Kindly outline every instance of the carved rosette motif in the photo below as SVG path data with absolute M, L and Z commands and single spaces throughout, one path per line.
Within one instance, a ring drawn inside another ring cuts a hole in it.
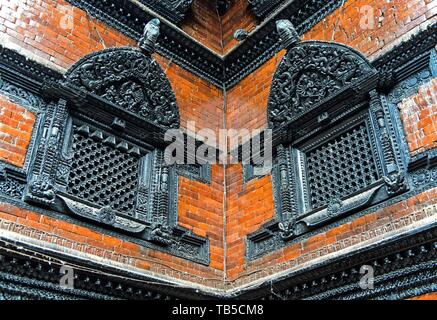
M 151 57 L 131 48 L 113 48 L 90 55 L 81 60 L 75 65 L 70 70 L 66 75 L 66 82 L 86 91 L 101 97 L 117 105 L 125 110 L 133 113 L 155 124 L 165 128 L 179 128 L 179 114 L 175 97 L 169 82 L 161 68 Z
M 271 127 L 279 127 L 310 110 L 319 103 L 365 76 L 371 71 L 371 66 L 362 56 L 351 49 L 341 45 L 318 42 L 306 42 L 297 45 L 288 51 L 279 66 L 274 77 L 270 94 L 268 119 Z

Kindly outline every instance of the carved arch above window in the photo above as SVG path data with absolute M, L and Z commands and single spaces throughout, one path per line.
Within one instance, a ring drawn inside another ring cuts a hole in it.
M 69 69 L 66 75 L 66 83 L 71 84 L 85 91 L 101 97 L 142 118 L 165 128 L 179 128 L 179 114 L 174 93 L 168 80 L 161 68 L 151 56 L 146 55 L 138 49 L 128 48 L 113 48 L 105 50 L 86 56 Z
M 357 94 L 362 96 L 366 89 L 366 82 L 377 79 L 377 72 L 371 65 L 359 52 L 340 44 L 315 41 L 308 41 L 296 45 L 288 50 L 278 67 L 273 79 L 268 106 L 268 118 L 270 128 L 280 127 L 295 120 L 322 105 L 329 102 L 339 96 L 344 99 L 346 94 Z

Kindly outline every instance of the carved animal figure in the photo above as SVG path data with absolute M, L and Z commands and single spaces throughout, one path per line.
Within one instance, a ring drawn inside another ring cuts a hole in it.
M 155 46 L 158 38 L 160 34 L 160 20 L 158 19 L 154 19 L 147 23 L 144 29 L 142 38 L 141 38 L 139 43 L 139 47 L 148 53 L 152 54 L 155 50 Z
M 299 36 L 293 25 L 289 20 L 284 19 L 282 20 L 277 20 L 276 25 L 277 31 L 279 35 L 283 45 L 286 48 L 298 42 L 299 42 Z

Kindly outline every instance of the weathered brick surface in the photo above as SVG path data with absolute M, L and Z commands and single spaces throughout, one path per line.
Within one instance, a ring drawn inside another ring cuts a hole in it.
M 0 96 L 0 159 L 19 167 L 23 167 L 26 156 L 28 144 L 29 145 L 35 121 L 35 115 L 31 112 L 7 99 L 6 97 Z
M 180 67 L 157 55 L 154 56 L 165 72 L 170 82 L 176 97 L 181 119 L 181 128 L 187 128 L 187 121 L 194 121 L 197 129 L 211 129 L 217 131 L 222 127 L 224 114 L 224 103 L 223 92 L 219 89 L 194 75 L 186 71 Z
M 250 10 L 248 0 L 230 0 L 230 7 L 228 11 L 222 18 L 223 28 L 223 41 L 224 53 L 228 52 L 239 43 L 233 37 L 234 32 L 239 29 L 243 29 L 249 32 L 253 30 L 259 23 L 255 17 Z
M 344 6 L 336 10 L 328 17 L 318 24 L 305 34 L 304 40 L 315 40 L 334 41 L 346 44 L 358 50 L 370 58 L 374 58 L 384 52 L 397 43 L 410 32 L 418 27 L 426 25 L 437 20 L 437 11 L 436 2 L 432 0 L 396 0 L 392 1 L 364 0 L 350 0 L 345 2 Z
M 422 86 L 417 94 L 404 100 L 399 104 L 399 108 L 405 132 L 411 153 L 415 154 L 437 147 L 437 79 L 433 79 L 432 81 Z
M 179 200 L 178 204 L 179 220 L 179 224 L 194 232 L 196 234 L 203 237 L 208 237 L 210 241 L 211 258 L 211 262 L 210 266 L 220 270 L 224 270 L 224 257 L 223 218 L 224 202 L 223 193 L 224 172 L 223 167 L 215 164 L 212 168 L 212 181 L 210 186 L 189 180 L 185 178 L 181 177 L 179 181 Z
M 227 127 L 233 129 L 240 129 L 244 128 L 249 130 L 266 128 L 267 124 L 267 107 L 271 84 L 275 71 L 286 51 L 282 51 L 261 67 L 244 79 L 227 93 Z
M 266 177 L 251 181 L 243 186 L 242 169 L 242 165 L 232 165 L 227 168 L 226 174 L 227 186 L 226 234 L 227 248 L 227 265 L 228 275 L 231 279 L 244 270 L 245 266 L 245 240 L 246 235 L 256 231 L 265 223 L 273 218 L 274 210 L 271 177 Z
M 193 0 L 193 3 L 191 12 L 189 16 L 183 23 L 181 27 L 184 31 L 199 42 L 213 51 L 219 54 L 223 54 L 222 29 L 221 19 L 215 7 L 214 1 Z
M 119 33 L 100 22 L 90 17 L 83 11 L 73 7 L 63 0 L 20 1 L 10 0 L 0 1 L 0 38 L 3 45 L 17 49 L 25 53 L 61 70 L 66 69 L 86 54 L 109 47 L 129 45 L 135 45 L 134 41 Z

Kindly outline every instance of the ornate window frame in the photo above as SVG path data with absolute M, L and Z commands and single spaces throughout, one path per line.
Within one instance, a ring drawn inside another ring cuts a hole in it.
M 63 80 L 46 82 L 42 89 L 47 104 L 32 163 L 30 163 L 23 198 L 27 203 L 59 212 L 100 227 L 106 230 L 137 239 L 144 245 L 204 264 L 209 264 L 209 241 L 178 225 L 178 180 L 180 175 L 206 183 L 210 183 L 211 169 L 209 165 L 194 164 L 186 165 L 168 165 L 165 160 L 165 149 L 171 142 L 165 141 L 165 132 L 170 129 L 179 129 L 179 114 L 174 94 L 169 81 L 156 61 L 151 57 L 159 30 L 159 21 L 153 20 L 146 27 L 144 36 L 140 42 L 140 49 L 127 47 L 106 49 L 86 56 L 69 69 Z M 120 203 L 117 197 L 126 198 L 120 209 L 115 208 L 115 203 Z
M 278 32 L 287 51 L 273 78 L 268 107 L 269 128 L 273 131 L 273 158 L 272 178 L 275 209 L 275 218 L 266 224 L 258 231 L 248 236 L 246 254 L 249 260 L 254 259 L 310 232 L 315 232 L 322 227 L 399 195 L 408 191 L 406 156 L 400 147 L 401 143 L 395 119 L 381 85 L 386 76 L 377 71 L 360 53 L 344 45 L 316 41 L 300 42 L 298 35 L 289 21 L 280 19 L 277 23 Z M 362 125 L 367 137 L 363 141 L 368 144 L 375 167 L 375 178 L 352 192 L 333 197 L 318 207 L 311 207 L 311 196 L 308 179 L 309 166 L 306 158 L 309 152 L 332 142 L 330 149 L 334 148 L 333 139 L 346 132 L 349 140 L 348 130 L 352 130 L 358 125 Z

